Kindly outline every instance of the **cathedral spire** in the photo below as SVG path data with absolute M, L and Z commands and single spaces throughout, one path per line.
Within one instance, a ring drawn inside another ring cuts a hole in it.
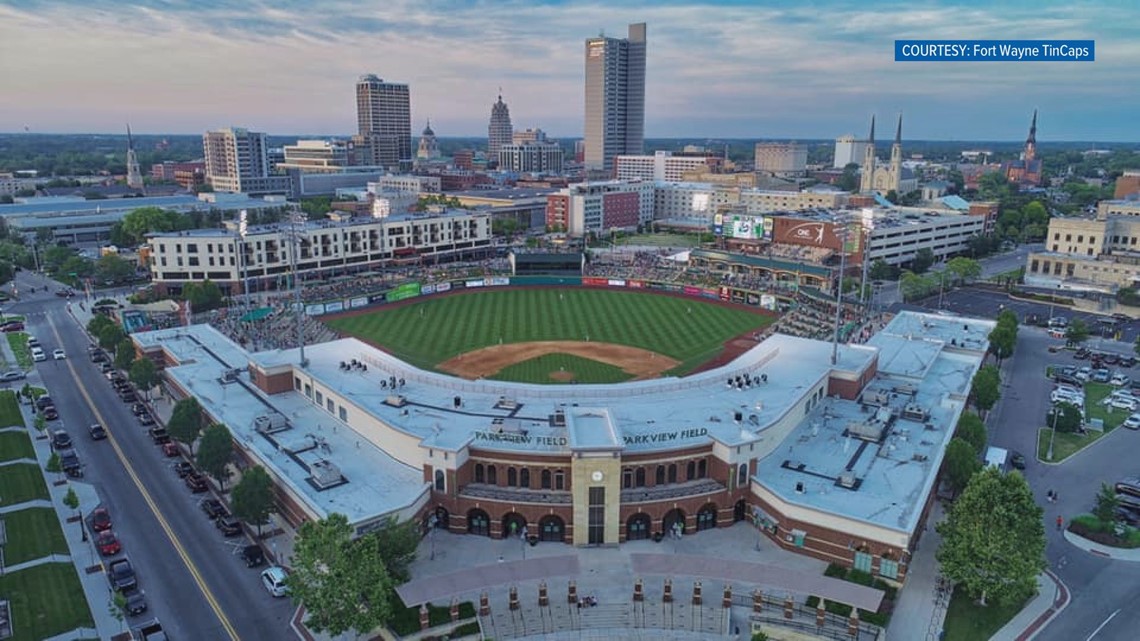
M 1036 141 L 1037 117 L 1037 109 L 1034 109 L 1029 135 L 1026 142 L 1029 144 L 1035 145 Z
M 894 143 L 896 145 L 901 145 L 902 113 L 900 112 L 897 125 L 895 138 Z
M 875 134 L 875 117 L 876 116 L 872 115 L 869 138 L 867 142 L 874 144 Z
M 141 191 L 144 191 L 145 186 L 139 165 L 136 152 L 133 146 L 133 138 L 131 134 L 129 124 L 127 124 L 128 146 L 126 158 L 127 170 L 127 184 L 129 188 Z

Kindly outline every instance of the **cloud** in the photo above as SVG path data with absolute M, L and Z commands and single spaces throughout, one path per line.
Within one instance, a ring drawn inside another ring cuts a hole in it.
M 127 118 L 141 130 L 191 133 L 231 124 L 275 132 L 351 133 L 355 124 L 353 84 L 361 73 L 411 85 L 414 129 L 430 116 L 439 135 L 477 135 L 485 131 L 489 109 L 501 85 L 517 125 L 540 126 L 557 135 L 575 136 L 581 133 L 584 39 L 600 31 L 621 37 L 628 22 L 648 21 L 647 133 L 652 136 L 826 137 L 862 126 L 871 111 L 914 110 L 907 123 L 919 137 L 963 126 L 961 138 L 995 136 L 1004 130 L 986 124 L 994 113 L 1028 113 L 1034 106 L 1069 114 L 1054 133 L 1082 137 L 1081 111 L 1071 106 L 1074 94 L 1097 105 L 1098 130 L 1116 126 L 1120 136 L 1132 130 L 1124 111 L 1140 97 L 1133 78 L 1140 45 L 1133 37 L 1138 22 L 1126 6 L 1059 3 L 995 8 L 964 1 L 954 4 L 894 3 L 853 10 L 848 3 L 806 3 L 777 8 L 746 2 L 553 2 L 426 0 L 228 1 L 134 0 L 127 6 L 115 0 L 14 0 L 0 8 L 0 127 L 12 129 L 27 121 L 38 131 L 118 130 Z M 1097 63 L 895 63 L 892 50 L 895 38 L 1097 38 Z

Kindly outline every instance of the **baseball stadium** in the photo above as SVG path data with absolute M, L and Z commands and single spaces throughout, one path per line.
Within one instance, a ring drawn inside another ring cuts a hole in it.
M 607 277 L 515 275 L 397 283 L 378 293 L 305 304 L 306 317 L 337 333 L 333 341 L 253 352 L 207 324 L 132 334 L 138 349 L 163 365 L 172 397 L 196 397 L 211 420 L 229 425 L 243 463 L 264 466 L 276 482 L 279 511 L 292 524 L 341 512 L 361 535 L 396 517 L 471 536 L 520 537 L 535 545 L 608 546 L 634 540 L 684 536 L 745 521 L 782 547 L 901 583 L 933 499 L 942 457 L 988 346 L 989 321 L 900 312 L 874 334 L 859 334 L 832 305 L 798 317 L 843 323 L 842 331 L 810 332 L 779 314 L 790 303 L 779 294 L 730 283 L 706 287 L 612 275 Z

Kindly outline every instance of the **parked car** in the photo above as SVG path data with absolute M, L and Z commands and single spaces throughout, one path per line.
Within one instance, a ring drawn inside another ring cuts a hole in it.
M 147 427 L 155 425 L 155 421 L 153 417 L 148 413 L 139 415 L 138 416 L 138 420 L 141 426 Z
M 96 547 L 103 556 L 112 556 L 118 554 L 122 548 L 121 544 L 117 538 L 109 529 L 98 534 L 96 538 Z
M 178 444 L 174 442 L 169 441 L 162 444 L 161 449 L 164 456 L 171 458 L 179 456 L 181 453 Z
M 18 370 L 11 370 L 0 375 L 0 382 L 12 382 L 22 380 L 26 378 L 26 374 L 22 371 Z
M 241 522 L 235 516 L 230 515 L 220 517 L 215 520 L 215 525 L 226 537 L 237 536 L 242 533 Z
M 102 440 L 107 438 L 107 434 L 106 431 L 102 425 L 96 423 L 89 426 L 89 433 L 92 440 Z
M 1083 404 L 1083 395 L 1071 392 L 1062 389 L 1051 392 L 1050 399 L 1052 403 L 1058 403 L 1063 402 L 1075 404 Z
M 1059 384 L 1071 387 L 1075 389 L 1080 390 L 1083 384 L 1081 380 L 1072 375 L 1059 374 L 1054 376 L 1054 381 Z
M 128 389 L 120 392 L 120 399 L 125 403 L 135 403 L 138 399 L 137 395 L 135 394 L 133 390 Z
M 1116 373 L 1110 380 L 1110 384 L 1114 386 L 1120 387 L 1125 386 L 1130 386 L 1131 382 L 1130 377 L 1120 373 Z
M 1111 397 L 1107 400 L 1106 404 L 1113 408 L 1127 410 L 1131 412 L 1136 410 L 1138 404 L 1136 399 L 1120 396 L 1115 397 Z
M 103 532 L 111 529 L 112 523 L 109 513 L 105 508 L 96 508 L 91 515 L 91 527 L 94 532 Z
M 184 477 L 184 481 L 188 488 L 194 493 L 203 493 L 209 490 L 205 477 L 196 471 Z
M 89 357 L 92 363 L 102 363 L 107 361 L 107 356 L 101 349 L 97 348 L 92 348 L 89 352 Z
M 1140 413 L 1132 413 L 1128 418 L 1123 421 L 1122 426 L 1133 430 L 1140 430 Z
M 1014 469 L 1025 470 L 1026 466 L 1026 459 L 1024 455 L 1016 451 L 1011 453 L 1010 464 Z
M 52 354 L 53 360 L 62 360 L 66 359 L 66 355 L 64 349 L 55 349 Z
M 191 463 L 184 461 L 179 461 L 172 466 L 179 478 L 184 478 L 195 470 Z
M 133 568 L 128 558 L 123 558 L 112 562 L 108 567 L 108 573 L 113 588 L 118 591 L 125 594 L 137 588 L 137 579 Z
M 42 410 L 49 406 L 54 406 L 54 402 L 52 398 L 45 394 L 36 398 L 35 402 L 35 406 L 38 410 Z
M 275 597 L 283 597 L 287 595 L 288 591 L 285 581 L 287 577 L 286 571 L 282 568 L 278 566 L 272 566 L 261 572 L 261 579 L 264 586 L 269 593 Z
M 83 476 L 83 469 L 78 456 L 74 449 L 65 449 L 60 454 L 60 462 L 62 470 L 69 476 L 75 478 L 79 478 Z
M 1092 379 L 1093 381 L 1102 383 L 1106 383 L 1111 379 L 1111 374 L 1108 369 L 1101 368 L 1093 372 Z
M 150 413 L 146 405 L 142 403 L 134 403 L 131 407 L 132 413 L 136 416 L 140 416 Z
M 55 430 L 51 436 L 51 448 L 56 451 L 67 449 L 72 447 L 72 440 L 70 436 L 66 431 L 60 430 Z
M 12 332 L 24 331 L 25 327 L 23 323 L 19 322 L 11 322 L 13 323 L 8 323 L 0 327 L 0 331 L 7 333 Z
M 137 591 L 127 596 L 127 600 L 124 608 L 128 616 L 137 616 L 147 611 L 148 607 L 144 595 L 141 591 Z
M 32 347 L 30 351 L 32 358 L 33 362 L 42 362 L 47 360 L 47 356 L 41 348 L 37 347 Z
M 50 421 L 59 419 L 59 414 L 54 406 L 49 406 L 41 411 L 41 413 L 45 419 Z
M 1131 356 L 1125 356 L 1120 359 L 1119 364 L 1121 367 L 1128 368 L 1134 367 L 1136 363 L 1136 358 Z
M 104 361 L 100 363 L 100 368 L 101 372 L 105 374 L 113 372 L 114 368 L 112 364 L 108 361 L 104 360 Z
M 247 567 L 251 568 L 261 566 L 265 561 L 264 553 L 260 545 L 248 545 L 242 548 L 240 555 Z
M 1104 357 L 1102 362 L 1109 365 L 1113 365 L 1118 364 L 1120 360 L 1120 355 L 1113 353 L 1107 353 Z
M 228 516 L 228 512 L 222 503 L 218 500 L 214 498 L 204 498 L 199 503 L 200 509 L 212 520 L 221 517 Z
M 149 433 L 154 443 L 159 444 L 170 443 L 170 437 L 166 429 L 160 426 L 157 426 L 150 428 Z

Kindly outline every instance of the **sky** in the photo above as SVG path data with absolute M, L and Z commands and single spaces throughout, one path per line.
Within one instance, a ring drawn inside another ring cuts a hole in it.
M 893 134 L 895 116 L 904 113 L 904 138 L 931 140 L 1024 140 L 1033 108 L 1040 109 L 1038 140 L 1139 141 L 1140 14 L 1126 2 L 1053 0 L 856 2 L 744 0 L 569 1 L 565 0 L 0 0 L 0 132 L 120 133 L 128 120 L 135 132 L 192 134 L 233 125 L 274 134 L 355 134 L 355 81 L 364 73 L 411 85 L 413 134 L 418 134 L 429 117 L 437 136 L 485 136 L 491 107 L 500 87 L 516 128 L 539 127 L 558 138 L 581 137 L 583 128 L 584 40 L 599 33 L 624 38 L 628 22 L 648 22 L 646 137 L 823 139 L 848 134 L 865 135 L 871 114 L 878 114 L 880 136 Z M 894 39 L 1095 39 L 1095 63 L 922 63 L 894 61 Z

